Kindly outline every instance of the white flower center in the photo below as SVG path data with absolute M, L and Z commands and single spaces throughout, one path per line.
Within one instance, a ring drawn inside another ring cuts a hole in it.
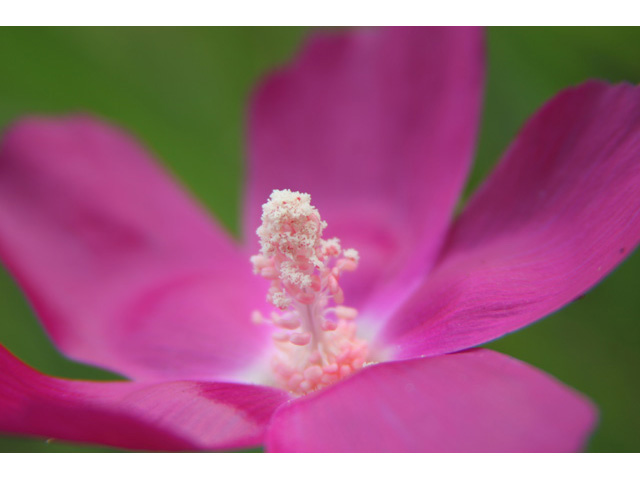
M 255 310 L 251 319 L 256 323 L 270 323 L 278 328 L 273 337 L 277 352 L 272 361 L 273 372 L 279 386 L 297 394 L 304 394 L 332 383 L 363 367 L 368 353 L 367 343 L 356 337 L 356 310 L 343 305 L 344 295 L 339 283 L 342 272 L 356 270 L 359 259 L 358 252 L 353 249 L 342 250 L 339 239 L 322 240 L 322 234 L 326 224 L 310 201 L 311 195 L 287 190 L 274 190 L 263 207 L 262 224 L 257 230 L 261 246 L 261 253 L 251 257 L 255 273 L 271 281 L 267 301 L 278 308 L 267 317 Z

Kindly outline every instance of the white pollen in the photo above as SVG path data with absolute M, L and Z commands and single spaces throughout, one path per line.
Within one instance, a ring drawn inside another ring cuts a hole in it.
M 357 263 L 359 260 L 359 255 L 358 251 L 352 248 L 350 248 L 343 251 L 343 256 L 348 259 L 352 260 Z
M 310 203 L 311 199 L 310 195 L 289 190 L 273 190 L 268 202 L 263 205 L 262 224 L 256 231 L 260 239 L 261 247 L 261 253 L 267 258 L 279 253 L 293 261 L 302 253 L 306 253 L 314 266 L 320 266 L 321 263 L 317 257 L 315 249 L 322 237 L 323 230 L 327 223 L 322 221 L 318 212 Z
M 277 307 L 283 310 L 287 309 L 293 300 L 284 292 L 276 292 L 271 295 L 272 303 Z
M 311 286 L 312 280 L 311 275 L 306 274 L 300 271 L 300 270 L 294 262 L 288 261 L 284 261 L 280 266 L 281 277 L 284 281 L 296 286 L 300 288 L 307 288 Z

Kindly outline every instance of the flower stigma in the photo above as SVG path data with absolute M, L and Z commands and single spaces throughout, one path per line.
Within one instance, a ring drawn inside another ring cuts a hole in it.
M 278 329 L 272 336 L 277 350 L 272 360 L 272 369 L 278 385 L 300 396 L 341 379 L 362 368 L 367 358 L 368 347 L 366 342 L 356 337 L 356 325 L 354 321 L 358 313 L 356 309 L 344 305 L 344 294 L 339 282 L 342 273 L 354 271 L 358 267 L 359 255 L 355 249 L 342 249 L 338 238 L 323 239 L 322 234 L 327 225 L 311 202 L 310 194 L 284 190 L 273 190 L 268 200 L 262 207 L 262 223 L 257 232 L 261 247 L 260 254 L 251 257 L 254 273 L 271 281 L 266 300 L 276 308 L 268 317 L 257 311 L 253 311 L 252 320 L 256 323 L 269 323 Z

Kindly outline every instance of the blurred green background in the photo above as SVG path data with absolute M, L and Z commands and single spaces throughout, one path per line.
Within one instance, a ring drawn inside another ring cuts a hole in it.
M 130 129 L 229 229 L 238 232 L 243 162 L 243 125 L 249 92 L 263 74 L 292 57 L 308 30 L 299 28 L 0 28 L 0 129 L 19 116 L 30 113 L 60 113 L 83 110 L 96 113 Z M 587 296 L 544 320 L 489 345 L 540 368 L 591 397 L 601 409 L 600 425 L 588 446 L 589 451 L 640 451 L 639 375 L 640 357 L 640 256 L 636 253 Z M 638 83 L 640 79 L 640 28 L 497 28 L 488 30 L 488 84 L 477 161 L 465 195 L 472 191 L 490 170 L 528 116 L 559 90 L 593 77 Z M 15 284 L 0 265 L 0 342 L 29 364 L 48 374 L 74 378 L 117 378 L 112 374 L 68 361 L 57 352 L 43 332 Z M 0 451 L 106 451 L 110 449 L 15 437 L 0 437 Z

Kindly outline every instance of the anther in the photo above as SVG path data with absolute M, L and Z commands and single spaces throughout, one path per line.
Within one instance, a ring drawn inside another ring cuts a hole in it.
M 295 345 L 302 346 L 309 344 L 311 339 L 311 335 L 309 333 L 305 332 L 306 333 L 294 333 L 290 335 L 290 342 Z

